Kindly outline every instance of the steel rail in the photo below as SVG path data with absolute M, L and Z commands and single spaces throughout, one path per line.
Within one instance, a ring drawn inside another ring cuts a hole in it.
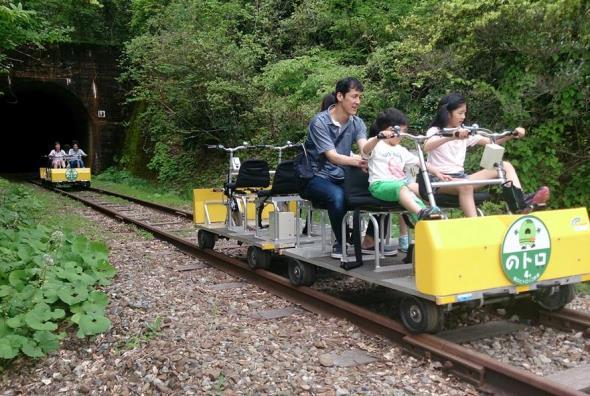
M 586 314 L 582 312 L 564 308 L 558 311 L 539 311 L 539 323 L 562 330 L 569 331 L 573 330 L 582 332 L 585 338 L 590 338 L 590 315 Z
M 380 335 L 399 344 L 412 355 L 442 361 L 444 370 L 476 386 L 483 392 L 502 395 L 555 395 L 566 396 L 573 395 L 582 396 L 587 394 L 496 360 L 488 356 L 435 336 L 426 334 L 412 334 L 399 322 L 309 287 L 294 287 L 282 276 L 263 270 L 252 271 L 245 263 L 238 259 L 229 257 L 213 250 L 202 250 L 192 242 L 159 229 L 149 224 L 126 216 L 111 209 L 69 192 L 58 189 L 52 190 L 78 201 L 104 214 L 129 224 L 133 224 L 153 234 L 156 238 L 170 243 L 185 253 L 205 261 L 212 266 L 230 274 L 244 279 L 266 291 L 285 298 L 300 305 L 309 310 L 318 313 L 346 319 L 368 332 Z

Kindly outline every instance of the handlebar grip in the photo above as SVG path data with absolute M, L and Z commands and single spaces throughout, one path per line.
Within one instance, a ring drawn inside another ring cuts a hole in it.
M 218 145 L 205 145 L 205 148 L 210 149 L 214 149 L 218 148 Z
M 442 131 L 444 132 L 440 132 L 440 136 L 445 137 L 458 137 L 460 132 L 456 131 L 447 132 L 449 131 Z

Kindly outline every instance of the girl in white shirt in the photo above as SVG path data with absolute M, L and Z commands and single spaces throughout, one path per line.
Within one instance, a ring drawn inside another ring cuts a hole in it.
M 464 97 L 458 93 L 453 93 L 444 97 L 439 104 L 439 110 L 426 135 L 431 136 L 424 145 L 424 151 L 428 153 L 428 164 L 434 166 L 447 175 L 455 179 L 463 179 L 480 180 L 497 178 L 497 170 L 483 169 L 467 176 L 464 172 L 464 164 L 467 148 L 477 145 L 484 145 L 491 143 L 490 139 L 477 135 L 470 136 L 467 129 L 459 129 L 457 137 L 449 137 L 435 136 L 444 128 L 456 128 L 461 126 L 465 119 L 467 111 L 467 105 Z M 509 185 L 504 187 L 513 189 L 516 195 L 522 197 L 523 202 L 519 203 L 519 207 L 526 207 L 520 213 L 528 213 L 534 206 L 545 203 L 549 198 L 549 189 L 545 186 L 541 187 L 535 194 L 523 195 L 520 182 L 514 167 L 508 162 L 504 160 L 503 165 Z M 437 193 L 458 195 L 461 208 L 467 218 L 477 216 L 473 194 L 474 190 L 484 186 L 464 185 L 466 186 L 438 187 Z M 516 138 L 521 138 L 525 136 L 525 130 L 519 126 L 515 131 L 515 136 L 508 136 L 497 140 L 496 144 L 502 144 L 507 141 Z
M 55 168 L 64 168 L 66 167 L 65 163 L 64 158 L 66 155 L 65 151 L 61 150 L 60 142 L 56 142 L 55 144 L 55 148 L 49 153 L 49 157 L 52 162 L 52 167 Z
M 362 156 L 368 160 L 369 178 L 369 190 L 372 196 L 378 199 L 391 202 L 397 202 L 411 213 L 411 217 L 414 222 L 420 219 L 428 218 L 441 212 L 438 208 L 427 208 L 424 204 L 411 190 L 417 190 L 417 185 L 411 189 L 404 171 L 405 165 L 419 165 L 419 158 L 411 153 L 404 147 L 400 145 L 401 137 L 397 136 L 393 128 L 398 125 L 404 132 L 407 128 L 408 122 L 406 115 L 393 107 L 379 114 L 371 131 L 374 136 L 370 138 L 362 149 Z M 451 178 L 445 175 L 434 167 L 429 165 L 427 170 L 443 180 L 450 180 Z

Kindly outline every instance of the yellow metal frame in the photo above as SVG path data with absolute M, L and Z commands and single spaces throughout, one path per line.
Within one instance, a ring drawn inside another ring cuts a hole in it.
M 501 215 L 472 218 L 466 218 L 438 221 L 422 221 L 417 224 L 415 236 L 416 244 L 415 256 L 416 286 L 419 292 L 435 297 L 437 304 L 443 304 L 458 301 L 461 294 L 510 287 L 514 287 L 517 293 L 528 291 L 531 285 L 514 285 L 504 274 L 501 264 L 501 247 L 505 234 L 512 223 L 520 217 L 516 215 Z M 551 236 L 551 255 L 545 271 L 537 282 L 576 276 L 580 276 L 582 281 L 590 279 L 590 223 L 586 208 L 569 209 L 537 212 L 533 215 L 542 220 L 548 229 Z
M 76 180 L 71 181 L 67 179 L 66 174 L 67 168 L 39 168 L 39 174 L 41 179 L 54 183 L 84 182 L 88 182 L 91 181 L 91 168 L 71 168 L 76 170 L 77 174 Z
M 214 189 L 193 189 L 193 221 L 197 224 L 206 224 L 205 205 L 206 203 L 207 205 L 210 223 L 223 223 L 226 219 L 227 210 L 225 205 L 226 199 L 222 191 L 217 191 Z M 247 220 L 255 220 L 255 212 L 256 210 L 254 202 L 249 202 L 247 205 Z M 272 205 L 267 205 L 263 211 L 262 216 L 263 220 L 267 220 L 270 212 L 274 210 Z M 295 202 L 289 202 L 289 210 L 295 212 Z

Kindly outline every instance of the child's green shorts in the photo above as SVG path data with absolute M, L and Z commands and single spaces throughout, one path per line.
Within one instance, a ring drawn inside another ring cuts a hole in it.
M 390 181 L 379 181 L 371 183 L 369 187 L 369 191 L 373 197 L 384 201 L 393 202 L 399 202 L 399 194 L 402 187 L 407 185 L 407 182 L 404 180 L 394 180 Z M 414 201 L 422 208 L 426 206 L 424 204 L 418 197 L 414 197 Z
M 369 187 L 369 191 L 373 197 L 384 201 L 393 202 L 399 202 L 399 195 L 401 188 L 407 185 L 406 180 L 393 180 L 391 181 L 378 181 L 371 183 Z

